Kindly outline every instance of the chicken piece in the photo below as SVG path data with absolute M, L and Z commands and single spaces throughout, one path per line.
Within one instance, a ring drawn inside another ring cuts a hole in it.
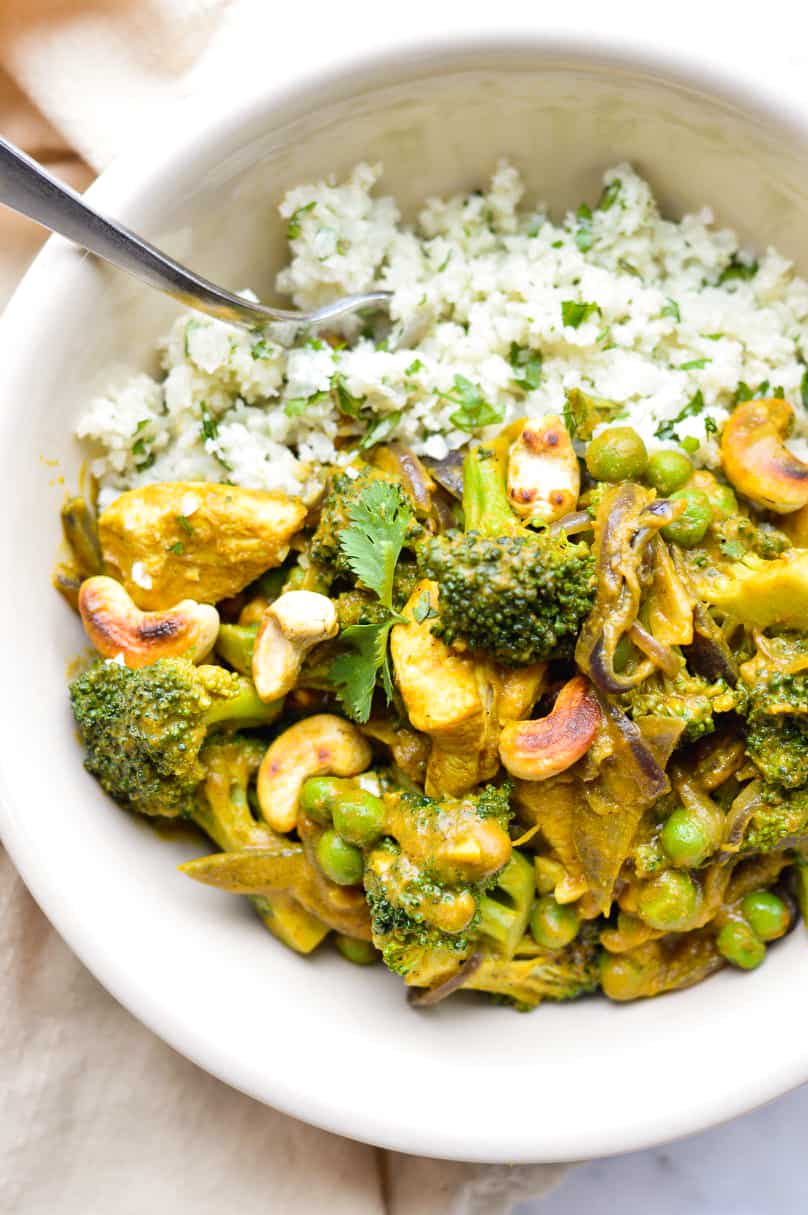
M 215 483 L 155 483 L 120 495 L 101 515 L 97 525 L 107 571 L 123 583 L 136 605 L 143 610 L 163 610 L 188 597 L 203 603 L 214 603 L 235 595 L 267 569 L 280 565 L 288 553 L 290 540 L 301 527 L 307 511 L 303 503 L 278 492 L 258 491 Z
M 431 619 L 417 621 L 413 612 L 427 591 L 433 611 L 438 607 L 437 583 L 423 579 L 415 588 L 403 612 L 409 623 L 395 626 L 391 636 L 391 649 L 396 680 L 413 727 L 431 737 L 432 747 L 427 766 L 425 790 L 428 796 L 446 795 L 460 796 L 491 775 L 492 762 L 496 766 L 496 739 L 491 739 L 496 727 L 496 707 L 498 684 L 492 667 L 463 654 L 456 653 L 432 634 Z

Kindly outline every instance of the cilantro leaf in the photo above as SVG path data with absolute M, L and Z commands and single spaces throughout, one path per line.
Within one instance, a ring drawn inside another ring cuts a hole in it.
M 681 322 L 681 314 L 677 301 L 669 297 L 660 312 L 660 316 L 670 317 L 677 322 Z
M 218 422 L 211 414 L 205 402 L 202 402 L 200 407 L 201 419 L 201 433 L 204 440 L 211 440 L 216 438 L 218 434 Z
M 802 377 L 800 386 L 801 400 L 804 407 L 808 409 L 808 367 Z
M 657 438 L 666 439 L 677 439 L 675 428 L 678 423 L 690 417 L 698 415 L 704 408 L 705 403 L 700 389 L 674 418 L 661 424 L 654 432 Z
M 429 590 L 423 590 L 413 608 L 413 614 L 414 618 L 417 623 L 422 623 L 427 620 L 435 618 L 439 615 L 432 605 Z
M 707 357 L 703 357 L 680 364 L 678 369 L 683 370 L 697 370 L 702 369 L 711 362 L 711 359 Z
M 584 203 L 578 209 L 576 213 L 576 218 L 578 222 L 575 234 L 575 242 L 578 248 L 582 252 L 586 252 L 590 250 L 593 244 L 592 221 L 592 212 L 588 205 Z
M 603 190 L 596 209 L 604 211 L 609 210 L 618 198 L 622 185 L 621 179 L 613 179 Z
M 562 322 L 565 327 L 577 328 L 585 321 L 596 312 L 601 312 L 598 303 L 569 300 L 564 300 L 562 304 Z
M 340 641 L 348 643 L 352 649 L 336 656 L 329 669 L 329 677 L 346 711 L 353 720 L 364 724 L 369 718 L 377 674 L 380 670 L 388 700 L 392 698 L 392 682 L 388 668 L 387 651 L 389 632 L 395 621 L 393 617 L 381 623 L 351 625 L 340 634 Z
M 331 379 L 331 386 L 337 408 L 343 415 L 353 418 L 359 418 L 364 399 L 355 397 L 348 391 L 344 375 L 340 372 L 335 372 Z
M 376 593 L 384 606 L 392 610 L 393 578 L 396 564 L 412 520 L 412 511 L 399 487 L 388 481 L 374 480 L 364 489 L 357 501 L 348 507 L 349 524 L 339 536 L 339 545 L 352 571 L 361 582 Z
M 741 261 L 735 253 L 717 280 L 717 286 L 733 281 L 747 281 L 754 277 L 759 267 L 758 261 L 747 262 Z
M 516 342 L 511 342 L 508 361 L 516 373 L 515 380 L 516 384 L 526 392 L 534 390 L 540 386 L 542 371 L 542 357 L 540 353 L 528 347 L 519 346 Z
M 359 443 L 359 450 L 365 450 L 388 439 L 395 431 L 403 415 L 401 410 L 396 410 L 378 419 L 368 430 Z
M 293 212 L 289 219 L 287 226 L 287 239 L 291 241 L 299 237 L 301 233 L 301 226 L 300 221 L 303 216 L 314 209 L 316 203 L 314 200 L 309 203 L 298 208 Z
M 451 391 L 440 395 L 445 399 L 456 403 L 459 407 L 448 417 L 453 426 L 469 433 L 486 426 L 502 421 L 505 411 L 485 400 L 479 387 L 462 375 L 456 374 L 454 378 L 454 386 Z

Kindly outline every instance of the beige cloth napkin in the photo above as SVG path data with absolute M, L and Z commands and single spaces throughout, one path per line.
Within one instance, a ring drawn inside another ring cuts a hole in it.
M 5 854 L 0 849 L 0 1053 L 3 1075 L 0 1109 L 0 1214 L 22 1215 L 234 1215 L 504 1215 L 515 1201 L 546 1192 L 564 1174 L 561 1166 L 486 1167 L 446 1163 L 384 1152 L 313 1129 L 234 1092 L 172 1051 L 116 1004 L 74 957 L 33 902 Z M 214 77 L 221 88 L 229 70 L 235 80 L 246 41 L 261 40 L 278 55 L 281 37 L 295 37 L 295 26 L 279 29 L 273 5 L 249 0 L 0 0 L 0 130 L 81 189 L 126 144 L 131 134 Z M 41 232 L 28 222 L 0 211 L 0 305 L 5 299 L 41 240 Z M 313 16 L 309 6 L 300 11 L 300 27 Z

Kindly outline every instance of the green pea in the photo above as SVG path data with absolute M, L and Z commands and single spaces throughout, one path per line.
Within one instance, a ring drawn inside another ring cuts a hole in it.
M 348 961 L 358 965 L 368 965 L 376 963 L 379 959 L 379 953 L 370 942 L 360 940 L 337 933 L 334 938 L 334 943 L 339 953 Z
M 317 822 L 327 825 L 331 822 L 332 811 L 336 800 L 339 795 L 339 784 L 334 778 L 326 777 L 314 777 L 307 780 L 302 787 L 299 802 L 300 809 L 306 814 Z
M 632 427 L 613 427 L 603 432 L 589 443 L 585 455 L 586 465 L 591 476 L 597 480 L 614 483 L 628 479 L 638 479 L 644 474 L 648 460 L 647 450 L 642 439 Z
M 731 488 L 727 485 L 717 483 L 714 490 L 710 494 L 709 498 L 713 517 L 719 520 L 725 520 L 737 514 L 739 509 L 737 497 Z
M 747 894 L 742 901 L 741 907 L 744 916 L 755 934 L 764 942 L 772 941 L 784 935 L 789 927 L 791 919 L 789 909 L 783 900 L 776 895 L 766 890 L 759 890 Z
M 620 954 L 612 954 L 605 951 L 601 954 L 600 967 L 601 988 L 607 997 L 615 1001 L 628 1001 L 649 994 L 649 983 L 653 978 L 653 965 L 642 955 L 633 955 L 631 951 Z
M 385 812 L 384 803 L 380 798 L 359 789 L 356 794 L 337 801 L 333 810 L 333 821 L 334 827 L 341 837 L 351 843 L 366 848 L 376 842 L 383 832 Z
M 364 863 L 362 852 L 355 846 L 343 840 L 335 830 L 329 829 L 322 834 L 316 845 L 316 859 L 324 874 L 332 881 L 340 885 L 356 885 L 362 882 Z
M 699 440 L 692 436 L 687 436 L 682 442 L 683 449 L 689 454 L 695 454 L 699 449 L 701 445 Z
M 683 487 L 692 475 L 693 467 L 688 457 L 682 452 L 674 450 L 661 450 L 653 453 L 649 458 L 646 476 L 647 481 L 660 494 L 666 496 Z
M 662 534 L 665 539 L 684 548 L 691 548 L 700 542 L 704 537 L 712 519 L 712 513 L 709 498 L 703 491 L 696 489 L 682 489 L 670 495 L 672 501 L 685 500 L 686 508 L 682 516 L 662 529 Z
M 664 824 L 661 834 L 662 847 L 673 864 L 678 867 L 689 868 L 700 865 L 714 850 L 714 841 L 706 825 L 694 813 L 683 807 L 678 807 L 669 817 Z
M 748 924 L 742 921 L 732 921 L 724 925 L 719 932 L 716 943 L 719 952 L 730 964 L 745 970 L 754 969 L 762 963 L 765 957 L 766 949 L 765 945 Z
M 530 929 L 536 943 L 545 949 L 559 949 L 569 944 L 577 936 L 580 925 L 580 919 L 576 910 L 572 906 L 559 904 L 552 895 L 548 894 L 541 897 L 535 902 L 530 915 Z
M 689 875 L 679 870 L 666 870 L 656 876 L 643 887 L 638 902 L 638 916 L 649 926 L 661 931 L 679 931 L 685 929 L 701 905 L 701 890 Z

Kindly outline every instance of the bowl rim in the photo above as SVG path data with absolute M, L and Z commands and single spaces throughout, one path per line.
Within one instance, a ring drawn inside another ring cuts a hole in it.
M 719 66 L 705 54 L 675 49 L 659 50 L 646 34 L 543 33 L 527 22 L 512 22 L 503 30 L 467 28 L 437 37 L 421 34 L 394 43 L 380 32 L 375 45 L 358 53 L 335 44 L 318 63 L 307 60 L 305 77 L 294 63 L 268 85 L 245 90 L 223 112 L 220 96 L 194 96 L 178 105 L 167 124 L 162 116 L 160 131 L 149 128 L 95 180 L 86 195 L 95 205 L 119 214 L 140 197 L 150 176 L 159 176 L 177 155 L 192 157 L 279 105 L 301 99 L 319 90 L 341 90 L 346 97 L 403 71 L 416 77 L 423 72 L 469 68 L 482 56 L 536 56 L 542 64 L 631 71 L 701 94 L 808 142 L 808 119 L 796 100 L 760 76 L 741 84 L 729 67 Z M 0 759 L 0 832 L 12 861 L 47 918 L 87 968 L 118 1001 L 168 1045 L 225 1083 L 287 1114 L 331 1132 L 390 1149 L 449 1159 L 504 1162 L 570 1161 L 640 1149 L 699 1131 L 759 1106 L 808 1080 L 808 1043 L 799 1054 L 794 1043 L 757 1076 L 738 1073 L 737 1083 L 720 1096 L 694 1093 L 689 1111 L 665 1118 L 651 1118 L 643 1110 L 583 1142 L 576 1128 L 552 1128 L 547 1145 L 516 1151 L 512 1140 L 464 1149 L 448 1132 L 441 1141 L 396 1115 L 392 1102 L 387 1111 L 347 1108 L 344 1095 L 338 1103 L 313 1090 L 278 1079 L 273 1088 L 252 1086 L 247 1075 L 215 1044 L 189 1030 L 127 968 L 120 953 L 81 911 L 81 904 L 61 901 L 37 852 L 17 824 L 7 800 L 3 771 L 8 759 Z M 14 358 L 14 332 L 36 323 L 37 300 L 55 271 L 58 276 L 66 242 L 51 236 L 22 279 L 0 319 L 0 347 Z

